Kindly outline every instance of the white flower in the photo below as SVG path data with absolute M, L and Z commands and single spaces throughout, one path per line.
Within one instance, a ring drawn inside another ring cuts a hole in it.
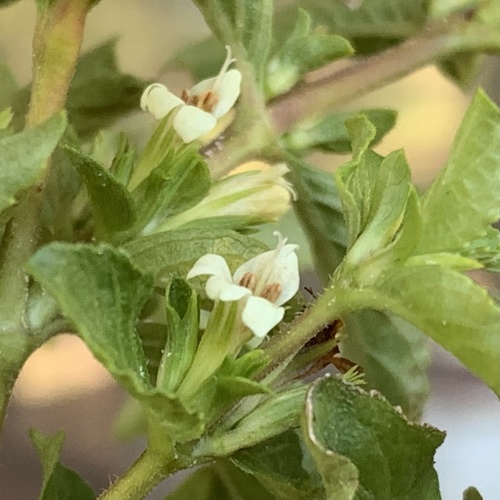
M 176 107 L 180 107 L 173 120 L 173 127 L 185 143 L 191 142 L 207 133 L 215 127 L 217 120 L 228 112 L 234 105 L 240 94 L 241 74 L 237 69 L 228 70 L 229 65 L 235 60 L 231 58 L 230 46 L 226 46 L 227 56 L 218 76 L 202 81 L 188 91 L 184 90 L 180 98 L 171 93 L 164 85 L 157 83 L 150 84 L 142 94 L 140 104 L 142 109 L 151 113 L 157 119 L 161 119 Z
M 239 267 L 232 277 L 228 265 L 223 257 L 213 254 L 208 254 L 200 258 L 194 265 L 187 275 L 187 279 L 202 275 L 211 275 L 206 284 L 206 292 L 209 298 L 215 301 L 231 302 L 243 300 L 244 304 L 241 315 L 241 322 L 252 331 L 255 336 L 261 339 L 275 326 L 283 319 L 285 309 L 281 306 L 295 295 L 299 287 L 299 280 L 298 261 L 295 252 L 297 245 L 287 243 L 279 233 L 274 233 L 279 239 L 276 249 L 261 254 L 251 259 Z

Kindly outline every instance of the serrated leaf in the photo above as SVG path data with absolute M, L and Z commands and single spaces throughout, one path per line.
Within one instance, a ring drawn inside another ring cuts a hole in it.
M 301 223 L 308 236 L 309 241 L 312 247 L 315 263 L 315 268 L 323 283 L 327 283 L 329 278 L 344 256 L 347 245 L 347 233 L 342 211 L 342 207 L 333 174 L 310 167 L 306 162 L 292 155 L 287 155 L 287 163 L 291 169 L 290 176 L 293 185 L 299 197 L 294 204 L 294 208 Z
M 0 140 L 0 213 L 18 202 L 22 195 L 42 174 L 46 167 L 46 161 L 58 143 L 66 127 L 66 117 L 64 113 L 59 113 L 40 125 L 17 134 L 8 136 Z
M 156 284 L 167 284 L 172 276 L 185 277 L 188 272 L 197 259 L 208 253 L 213 253 L 224 257 L 232 270 L 250 258 L 267 249 L 263 244 L 252 238 L 227 230 L 180 229 L 143 237 L 127 243 L 123 247 L 130 256 L 133 263 L 144 272 L 154 274 Z
M 129 229 L 134 223 L 136 219 L 135 207 L 131 196 L 126 189 L 110 172 L 105 166 L 74 148 L 65 145 L 64 150 L 80 174 L 89 194 L 94 218 L 96 225 L 96 235 L 98 239 L 107 239 L 120 232 Z
M 382 392 L 392 405 L 401 407 L 409 419 L 419 421 L 422 415 L 424 405 L 430 390 L 427 372 L 429 364 L 429 356 L 425 336 L 416 328 L 394 315 L 377 311 L 366 310 L 349 315 L 345 320 L 345 338 L 342 343 L 342 354 L 362 367 L 368 386 Z
M 123 386 L 134 396 L 155 412 L 160 421 L 179 440 L 192 439 L 200 434 L 203 425 L 198 415 L 188 412 L 184 406 L 169 393 L 154 388 L 148 374 L 147 362 L 140 339 L 135 330 L 135 322 L 142 307 L 151 294 L 153 285 L 151 276 L 143 274 L 133 265 L 124 253 L 106 245 L 98 246 L 53 243 L 40 249 L 28 262 L 27 269 L 59 303 L 64 314 L 73 321 L 79 333 L 94 355 Z
M 235 46 L 236 55 L 241 52 L 238 46 L 244 49 L 245 54 L 244 58 L 252 62 L 258 80 L 262 79 L 264 66 L 267 60 L 267 55 L 270 47 L 272 22 L 273 6 L 272 0 L 256 0 L 243 2 L 238 0 L 195 0 L 195 4 L 199 7 L 207 23 L 215 35 L 225 44 Z
M 60 454 L 64 439 L 64 434 L 62 431 L 51 437 L 45 437 L 35 429 L 31 429 L 30 433 L 30 437 L 42 464 L 43 472 L 43 484 L 40 496 L 40 500 L 95 500 L 96 497 L 89 485 L 75 472 L 61 465 L 59 461 Z
M 323 478 L 328 500 L 344 500 L 378 498 L 404 498 L 408 500 L 440 499 L 437 475 L 433 467 L 435 450 L 443 441 L 445 434 L 429 426 L 422 426 L 409 422 L 378 394 L 369 394 L 354 386 L 346 384 L 337 378 L 327 376 L 316 381 L 309 390 L 306 402 L 303 424 L 303 432 L 310 451 Z M 342 467 L 341 469 L 332 469 L 333 466 Z
M 301 123 L 300 126 L 285 135 L 283 139 L 288 149 L 295 151 L 306 151 L 311 148 L 334 153 L 347 153 L 351 152 L 351 145 L 352 139 L 345 124 L 346 120 L 354 118 L 358 114 L 364 114 L 368 119 L 376 128 L 376 134 L 372 140 L 371 145 L 376 145 L 393 127 L 395 123 L 397 115 L 395 111 L 383 109 L 370 109 L 359 112 L 336 113 L 317 120 L 313 120 Z
M 500 396 L 500 310 L 488 295 L 487 291 L 462 274 L 439 266 L 413 266 L 411 267 L 396 267 L 389 270 L 380 277 L 377 286 L 376 296 L 372 302 L 373 308 L 390 310 L 416 326 L 447 350 L 456 356 L 471 372 L 479 377 Z
M 447 163 L 424 196 L 422 202 L 422 218 L 423 224 L 422 237 L 417 249 L 418 253 L 448 252 L 458 252 L 471 241 L 485 237 L 488 227 L 500 218 L 500 171 L 498 167 L 500 160 L 500 113 L 497 107 L 482 91 L 478 91 L 469 107 L 455 138 Z
M 324 491 L 318 474 L 310 457 L 301 442 L 298 434 L 294 431 L 289 431 L 247 449 L 242 450 L 231 456 L 231 461 L 248 474 L 252 474 L 279 500 L 318 500 L 324 498 Z
M 223 460 L 219 460 L 214 464 L 196 471 L 192 474 L 178 487 L 176 491 L 168 495 L 164 500 L 256 500 L 275 500 L 275 497 L 270 494 L 261 484 L 250 475 L 243 472 L 227 461 Z

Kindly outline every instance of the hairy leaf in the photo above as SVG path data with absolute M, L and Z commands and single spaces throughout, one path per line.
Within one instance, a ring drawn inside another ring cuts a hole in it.
M 445 434 L 429 426 L 421 426 L 409 422 L 400 414 L 378 393 L 367 393 L 355 386 L 349 385 L 334 377 L 327 376 L 316 381 L 308 392 L 303 423 L 303 432 L 310 451 L 322 476 L 329 500 L 343 500 L 380 498 L 404 498 L 408 500 L 440 499 L 437 475 L 433 467 L 435 450 L 443 441 Z

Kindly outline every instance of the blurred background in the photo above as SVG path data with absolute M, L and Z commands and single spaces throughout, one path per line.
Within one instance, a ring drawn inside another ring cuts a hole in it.
M 112 433 L 113 422 L 126 398 L 121 390 L 75 336 L 63 335 L 52 340 L 29 359 L 17 383 L 8 413 L 4 435 L 0 443 L 0 500 L 28 500 L 38 498 L 41 473 L 38 461 L 28 439 L 28 428 L 34 427 L 51 434 L 62 428 L 67 436 L 63 451 L 64 464 L 76 470 L 92 484 L 96 491 L 102 490 L 140 454 L 145 443 L 140 440 L 124 443 L 117 442 Z M 425 421 L 447 431 L 447 438 L 436 454 L 436 463 L 444 500 L 460 500 L 466 486 L 475 485 L 486 500 L 500 500 L 500 403 L 493 393 L 468 373 L 453 359 L 437 347 L 432 346 L 431 382 L 433 391 L 424 416 Z M 397 83 L 363 97 L 351 107 L 386 107 L 399 110 L 397 126 L 377 149 L 383 154 L 404 146 L 417 185 L 423 189 L 430 183 L 445 160 L 454 135 L 470 99 L 432 67 L 426 67 Z M 160 79 L 176 87 L 182 75 L 162 74 L 160 69 L 175 50 L 207 35 L 208 31 L 198 11 L 187 0 L 151 0 L 138 2 L 133 0 L 105 0 L 92 11 L 87 24 L 84 51 L 112 37 L 118 37 L 118 52 L 122 70 L 146 79 Z M 31 67 L 31 36 L 36 18 L 33 0 L 22 0 L 0 11 L 0 60 L 10 66 L 21 85 L 29 83 Z M 499 101 L 499 58 L 489 58 L 484 68 L 480 83 Z M 118 126 L 139 137 L 150 132 L 150 122 L 139 113 L 123 120 Z M 299 241 L 304 262 L 308 262 L 307 245 L 297 227 L 290 239 Z M 324 168 L 332 168 L 331 159 L 318 154 L 313 160 Z M 164 484 L 150 498 L 161 499 L 169 486 Z

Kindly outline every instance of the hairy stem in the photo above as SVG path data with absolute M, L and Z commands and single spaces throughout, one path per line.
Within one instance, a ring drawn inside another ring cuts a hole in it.
M 400 44 L 368 57 L 356 59 L 347 67 L 339 70 L 336 64 L 331 65 L 331 73 L 316 81 L 299 86 L 274 101 L 269 110 L 275 131 L 281 134 L 303 120 L 322 115 L 329 112 L 334 108 L 368 92 L 393 82 L 419 68 L 462 51 L 487 50 L 495 50 L 499 43 L 497 35 L 487 31 L 483 34 L 476 31 L 472 33 L 462 33 L 451 23 L 436 26 Z
M 23 363 L 33 349 L 35 343 L 30 341 L 27 323 L 24 317 L 26 300 L 28 296 L 28 279 L 22 267 L 37 247 L 40 218 L 44 197 L 44 179 L 40 179 L 17 207 L 13 217 L 5 230 L 0 250 L 0 297 L 9 299 L 0 303 L 0 325 L 1 345 L 10 346 L 0 350 L 0 365 L 11 367 L 8 375 L 2 373 L 8 383 L 1 393 L 0 409 L 1 425 L 12 386 Z M 56 112 L 63 108 L 70 82 L 74 73 L 83 35 L 86 14 L 93 2 L 89 0 L 55 0 L 39 4 L 37 20 L 33 42 L 33 80 L 29 110 L 26 120 L 26 127 L 32 127 L 44 122 Z

